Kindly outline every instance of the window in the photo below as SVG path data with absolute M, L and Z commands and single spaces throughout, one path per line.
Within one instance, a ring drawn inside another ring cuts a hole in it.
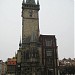
M 36 54 L 33 50 L 32 57 L 35 58 Z
M 35 50 L 37 49 L 33 48 L 32 51 L 32 58 L 35 58 L 36 56 L 36 51 Z
M 48 40 L 50 41 L 46 41 L 46 46 L 52 46 L 52 40 Z
M 47 56 L 52 56 L 52 51 L 46 51 Z
M 53 66 L 53 60 L 51 58 L 47 58 L 47 64 L 51 66 Z
M 46 49 L 46 56 L 52 56 L 53 54 L 53 49 Z
M 26 59 L 29 59 L 29 51 L 27 51 L 26 54 Z

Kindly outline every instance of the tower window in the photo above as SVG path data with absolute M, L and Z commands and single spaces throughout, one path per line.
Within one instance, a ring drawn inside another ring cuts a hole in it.
M 35 50 L 32 50 L 32 57 L 35 58 L 36 56 Z
M 32 48 L 31 52 L 31 56 L 32 58 L 36 58 L 37 57 L 37 53 L 35 48 Z
M 29 52 L 27 51 L 25 55 L 26 55 L 26 59 L 29 59 Z

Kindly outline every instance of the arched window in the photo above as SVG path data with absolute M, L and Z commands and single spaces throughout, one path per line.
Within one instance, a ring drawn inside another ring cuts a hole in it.
M 26 51 L 26 59 L 29 59 L 29 51 Z

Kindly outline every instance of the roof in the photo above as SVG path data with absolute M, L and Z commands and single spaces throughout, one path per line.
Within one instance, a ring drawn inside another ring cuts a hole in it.
M 16 65 L 16 59 L 10 58 L 8 58 L 7 65 Z

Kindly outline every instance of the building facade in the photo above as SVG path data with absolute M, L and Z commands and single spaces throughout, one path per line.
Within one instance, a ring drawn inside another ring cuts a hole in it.
M 56 40 L 55 35 L 40 35 L 40 40 L 42 51 L 42 65 L 43 63 L 45 70 L 44 68 L 45 72 L 46 70 L 45 75 L 58 75 L 58 68 L 57 70 L 58 66 L 58 54 Z
M 22 7 L 22 44 L 20 40 L 19 49 L 17 53 L 17 69 L 16 74 L 19 75 L 58 75 L 58 69 L 57 71 L 58 65 L 58 61 L 57 63 L 58 56 L 57 51 L 57 47 L 55 35 L 40 35 L 39 30 L 39 12 L 40 8 L 39 1 L 37 0 L 37 4 L 35 1 L 36 0 L 27 0 L 25 1 L 23 0 Z
M 63 58 L 65 59 L 59 60 L 59 71 L 60 75 L 75 75 L 75 59 L 67 58 L 69 59 Z
M 5 75 L 6 73 L 6 66 L 5 62 L 2 61 L 4 60 L 0 60 L 0 75 Z
M 16 59 L 14 58 L 8 58 L 7 63 L 7 71 L 6 75 L 15 75 L 16 73 Z

